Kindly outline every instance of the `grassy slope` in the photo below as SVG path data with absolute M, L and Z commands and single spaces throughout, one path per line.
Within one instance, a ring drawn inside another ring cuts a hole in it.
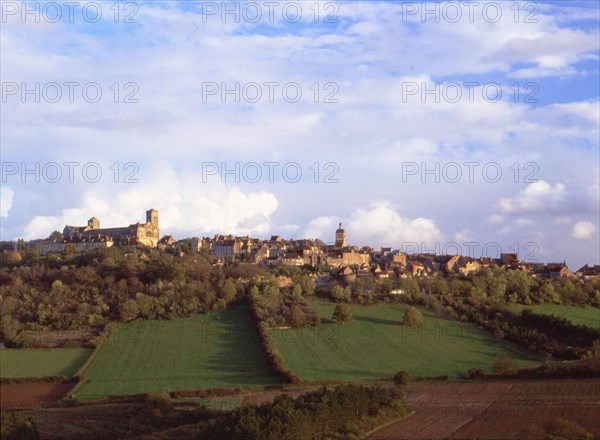
M 272 333 L 276 343 L 288 367 L 303 380 L 371 380 L 390 376 L 401 370 L 407 370 L 414 376 L 437 376 L 465 372 L 472 368 L 488 370 L 499 352 L 505 351 L 521 366 L 532 366 L 537 364 L 537 358 L 513 344 L 498 340 L 471 325 L 452 320 L 440 318 L 424 310 L 425 325 L 424 329 L 411 329 L 398 324 L 402 320 L 404 307 L 396 305 L 383 305 L 371 307 L 351 306 L 355 321 L 341 325 L 333 324 L 330 319 L 335 305 L 318 302 L 316 306 L 323 319 L 323 324 L 319 329 L 277 330 Z
M 262 385 L 280 383 L 280 379 L 274 376 L 262 351 L 257 332 L 245 308 L 237 308 L 230 311 L 196 315 L 188 318 L 180 318 L 169 321 L 149 321 L 121 324 L 98 354 L 86 373 L 88 381 L 78 392 L 80 397 L 90 397 L 110 395 L 125 395 L 154 392 L 164 389 L 175 390 Z
M 58 376 L 62 375 L 70 378 L 85 361 L 92 351 L 91 349 L 81 348 L 73 348 L 69 349 L 21 349 L 17 350 L 11 349 L 0 350 L 0 376 L 3 378 L 36 378 L 50 376 Z
M 515 305 L 512 308 L 519 311 L 527 308 L 532 309 L 534 312 L 542 314 L 554 315 L 565 318 L 571 321 L 572 323 L 591 327 L 596 329 L 600 328 L 600 309 L 591 307 L 578 307 L 559 305 L 535 305 L 531 306 Z

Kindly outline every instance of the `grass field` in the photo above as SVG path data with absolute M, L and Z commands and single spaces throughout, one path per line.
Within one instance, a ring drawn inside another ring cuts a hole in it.
M 180 318 L 169 321 L 150 321 L 122 324 L 110 336 L 86 372 L 87 381 L 78 392 L 80 398 L 112 395 L 128 395 L 155 392 L 163 389 L 176 390 L 265 385 L 281 383 L 280 379 L 273 374 L 262 349 L 257 331 L 246 309 L 239 307 L 228 311 L 197 315 L 189 318 Z
M 363 381 L 389 377 L 401 370 L 409 371 L 413 376 L 435 376 L 465 373 L 472 368 L 488 370 L 499 352 L 507 352 L 519 366 L 536 366 L 540 360 L 534 355 L 526 352 L 515 345 L 497 339 L 469 324 L 438 317 L 424 310 L 425 326 L 421 329 L 408 328 L 398 324 L 403 318 L 403 305 L 381 305 L 370 307 L 351 305 L 355 321 L 340 325 L 331 322 L 334 305 L 315 301 L 315 306 L 321 315 L 323 322 L 320 328 L 293 330 L 275 330 L 272 335 L 285 363 L 301 380 L 324 380 Z
M 8 349 L 0 350 L 0 377 L 5 378 L 37 378 L 51 376 L 65 376 L 70 379 L 82 364 L 83 364 L 92 351 L 91 349 L 81 348 L 64 349 Z
M 519 311 L 527 308 L 532 309 L 535 313 L 553 315 L 565 318 L 575 324 L 587 326 L 598 329 L 600 328 L 600 309 L 591 307 L 578 307 L 559 305 L 534 305 L 530 306 L 520 305 L 514 305 L 512 308 Z

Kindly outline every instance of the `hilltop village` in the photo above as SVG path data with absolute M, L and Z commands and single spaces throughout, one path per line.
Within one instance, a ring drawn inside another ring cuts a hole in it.
M 476 258 L 460 255 L 438 255 L 431 253 L 406 253 L 386 247 L 376 250 L 367 246 L 361 247 L 349 245 L 342 222 L 335 232 L 335 242 L 328 244 L 318 239 L 284 239 L 278 235 L 273 235 L 267 241 L 246 236 L 222 235 L 201 238 L 197 237 L 177 240 L 171 235 L 159 236 L 159 212 L 151 208 L 146 213 L 146 222 L 115 228 L 101 228 L 99 219 L 91 217 L 85 226 L 66 225 L 61 233 L 54 232 L 49 239 L 3 243 L 2 247 L 17 250 L 36 250 L 41 256 L 51 252 L 80 251 L 116 246 L 133 245 L 181 253 L 198 252 L 206 254 L 213 265 L 225 265 L 237 262 L 243 262 L 271 267 L 278 266 L 302 266 L 329 270 L 334 277 L 346 284 L 360 278 L 372 278 L 378 280 L 433 276 L 443 273 L 467 275 L 477 273 L 481 268 L 496 267 L 520 270 L 530 274 L 535 278 L 548 278 L 567 277 L 585 279 L 600 278 L 600 265 L 585 265 L 573 273 L 565 263 L 541 263 L 520 261 L 516 253 L 501 253 L 499 258 L 480 257 Z

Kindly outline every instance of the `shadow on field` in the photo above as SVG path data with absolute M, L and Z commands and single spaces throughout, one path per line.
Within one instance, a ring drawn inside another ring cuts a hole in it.
M 206 362 L 207 369 L 214 371 L 220 382 L 227 386 L 243 386 L 277 384 L 283 383 L 272 371 L 265 355 L 264 355 L 258 332 L 250 318 L 248 310 L 243 307 L 238 307 L 227 313 L 221 313 L 215 317 L 215 333 L 211 337 L 219 338 L 213 342 L 218 346 L 217 354 Z
M 373 317 L 364 316 L 358 315 L 354 315 L 354 320 L 359 321 L 370 322 L 375 324 L 392 325 L 400 326 L 402 321 L 398 320 L 392 320 Z

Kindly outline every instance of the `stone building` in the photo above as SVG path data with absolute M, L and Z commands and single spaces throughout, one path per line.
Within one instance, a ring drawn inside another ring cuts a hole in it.
M 63 230 L 63 239 L 67 242 L 77 243 L 78 242 L 112 242 L 116 244 L 139 244 L 150 247 L 156 247 L 160 239 L 159 228 L 158 211 L 151 209 L 146 212 L 146 222 L 142 224 L 138 222 L 125 227 L 109 228 L 100 228 L 100 222 L 98 218 L 93 217 L 88 220 L 87 226 L 75 226 L 67 225 Z
M 342 227 L 342 223 L 339 223 L 339 228 L 336 230 L 335 235 L 335 247 L 342 248 L 346 247 L 346 235 L 345 231 Z

